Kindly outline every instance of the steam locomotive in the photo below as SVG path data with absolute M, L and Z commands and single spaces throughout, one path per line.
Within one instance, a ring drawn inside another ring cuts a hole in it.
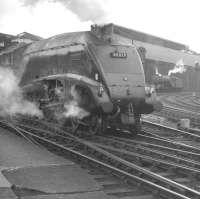
M 23 93 L 27 99 L 36 103 L 44 113 L 45 117 L 51 120 L 55 120 L 66 125 L 70 125 L 75 132 L 80 128 L 86 128 L 92 134 L 103 132 L 108 127 L 113 128 L 126 129 L 134 133 L 140 132 L 141 126 L 140 122 L 141 114 L 148 114 L 160 110 L 162 106 L 161 102 L 156 99 L 155 92 L 150 89 L 145 89 L 145 79 L 142 62 L 136 48 L 131 42 L 127 43 L 118 35 L 113 33 L 112 24 L 100 26 L 95 25 L 91 26 L 91 31 L 68 33 L 59 35 L 30 44 L 24 51 L 20 64 L 21 70 L 23 69 L 20 85 L 23 89 Z
M 183 83 L 181 78 L 174 76 L 167 76 L 161 75 L 163 76 L 155 75 L 152 78 L 152 82 L 155 86 L 156 91 L 163 92 L 172 92 L 181 91 L 183 88 Z

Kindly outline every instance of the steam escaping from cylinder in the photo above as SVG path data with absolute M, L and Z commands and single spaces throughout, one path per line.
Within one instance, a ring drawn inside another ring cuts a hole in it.
M 71 101 L 67 103 L 64 104 L 65 112 L 64 111 L 64 116 L 67 118 L 71 117 L 75 118 L 82 119 L 90 114 L 88 113 L 90 112 L 85 111 L 83 108 L 79 107 L 78 103 L 77 102 L 73 100 L 74 101 Z
M 177 61 L 173 69 L 169 70 L 168 75 L 169 77 L 171 74 L 182 73 L 186 71 L 186 69 L 184 63 L 182 59 L 181 59 Z
M 22 91 L 18 85 L 19 81 L 12 70 L 8 68 L 6 68 L 0 67 L 0 116 L 13 116 L 16 114 L 24 114 L 34 116 L 43 117 L 42 113 L 35 104 L 31 102 L 24 99 L 23 96 Z
M 63 112 L 65 113 L 63 113 L 66 118 L 72 117 L 80 119 L 82 119 L 87 116 L 91 114 L 90 113 L 82 108 L 81 108 L 79 104 L 80 104 L 82 99 L 81 100 L 81 96 L 80 96 L 75 88 L 75 86 L 72 86 L 70 91 L 71 97 L 72 95 L 72 100 L 69 101 L 64 104 L 65 111 Z
M 107 13 L 104 8 L 102 2 L 104 1 L 102 0 L 21 0 L 23 1 L 25 6 L 33 6 L 40 2 L 48 1 L 49 2 L 59 2 L 63 5 L 69 10 L 73 13 L 78 16 L 78 18 L 82 21 L 91 21 L 94 23 L 103 23 L 105 22 L 107 17 Z
M 155 69 L 155 74 L 161 77 L 162 75 L 163 74 L 159 73 L 158 68 L 157 66 Z

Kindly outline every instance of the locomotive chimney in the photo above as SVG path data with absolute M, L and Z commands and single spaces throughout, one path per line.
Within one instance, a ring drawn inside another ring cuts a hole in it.
M 108 41 L 110 44 L 112 41 L 112 40 L 114 29 L 114 25 L 112 23 L 108 23 L 110 24 L 100 25 L 95 24 L 91 26 L 91 33 L 97 37 L 97 38 L 102 40 L 104 41 Z

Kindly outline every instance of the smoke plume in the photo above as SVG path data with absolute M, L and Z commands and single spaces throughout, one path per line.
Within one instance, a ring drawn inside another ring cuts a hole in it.
M 186 71 L 186 69 L 184 65 L 184 63 L 182 59 L 178 60 L 180 61 L 177 61 L 174 68 L 168 71 L 168 76 L 172 75 L 170 74 L 182 73 Z
M 12 116 L 16 114 L 24 114 L 41 117 L 43 116 L 41 111 L 39 110 L 35 104 L 24 99 L 20 88 L 18 85 L 18 80 L 11 69 L 0 67 L 0 116 Z
M 59 2 L 63 5 L 69 10 L 73 13 L 78 16 L 81 21 L 91 21 L 94 23 L 101 23 L 105 22 L 107 15 L 107 13 L 104 8 L 102 2 L 104 1 L 96 0 L 21 0 L 23 1 L 25 6 L 34 6 L 39 3 L 42 2 L 46 1 L 51 2 Z

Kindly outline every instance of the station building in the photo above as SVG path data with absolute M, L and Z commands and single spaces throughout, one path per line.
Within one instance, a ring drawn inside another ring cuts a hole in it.
M 19 65 L 20 61 L 21 61 L 21 57 L 27 46 L 33 42 L 41 40 L 42 38 L 38 36 L 25 32 L 23 32 L 15 36 L 13 35 L 9 35 L 1 33 L 0 34 L 0 65 L 4 67 L 12 67 L 12 68 L 16 73 L 17 74 L 21 74 L 21 69 Z
M 12 38 L 15 37 L 13 35 L 3 34 L 5 33 L 0 33 L 0 52 L 4 50 L 9 46 L 10 46 L 12 42 Z

